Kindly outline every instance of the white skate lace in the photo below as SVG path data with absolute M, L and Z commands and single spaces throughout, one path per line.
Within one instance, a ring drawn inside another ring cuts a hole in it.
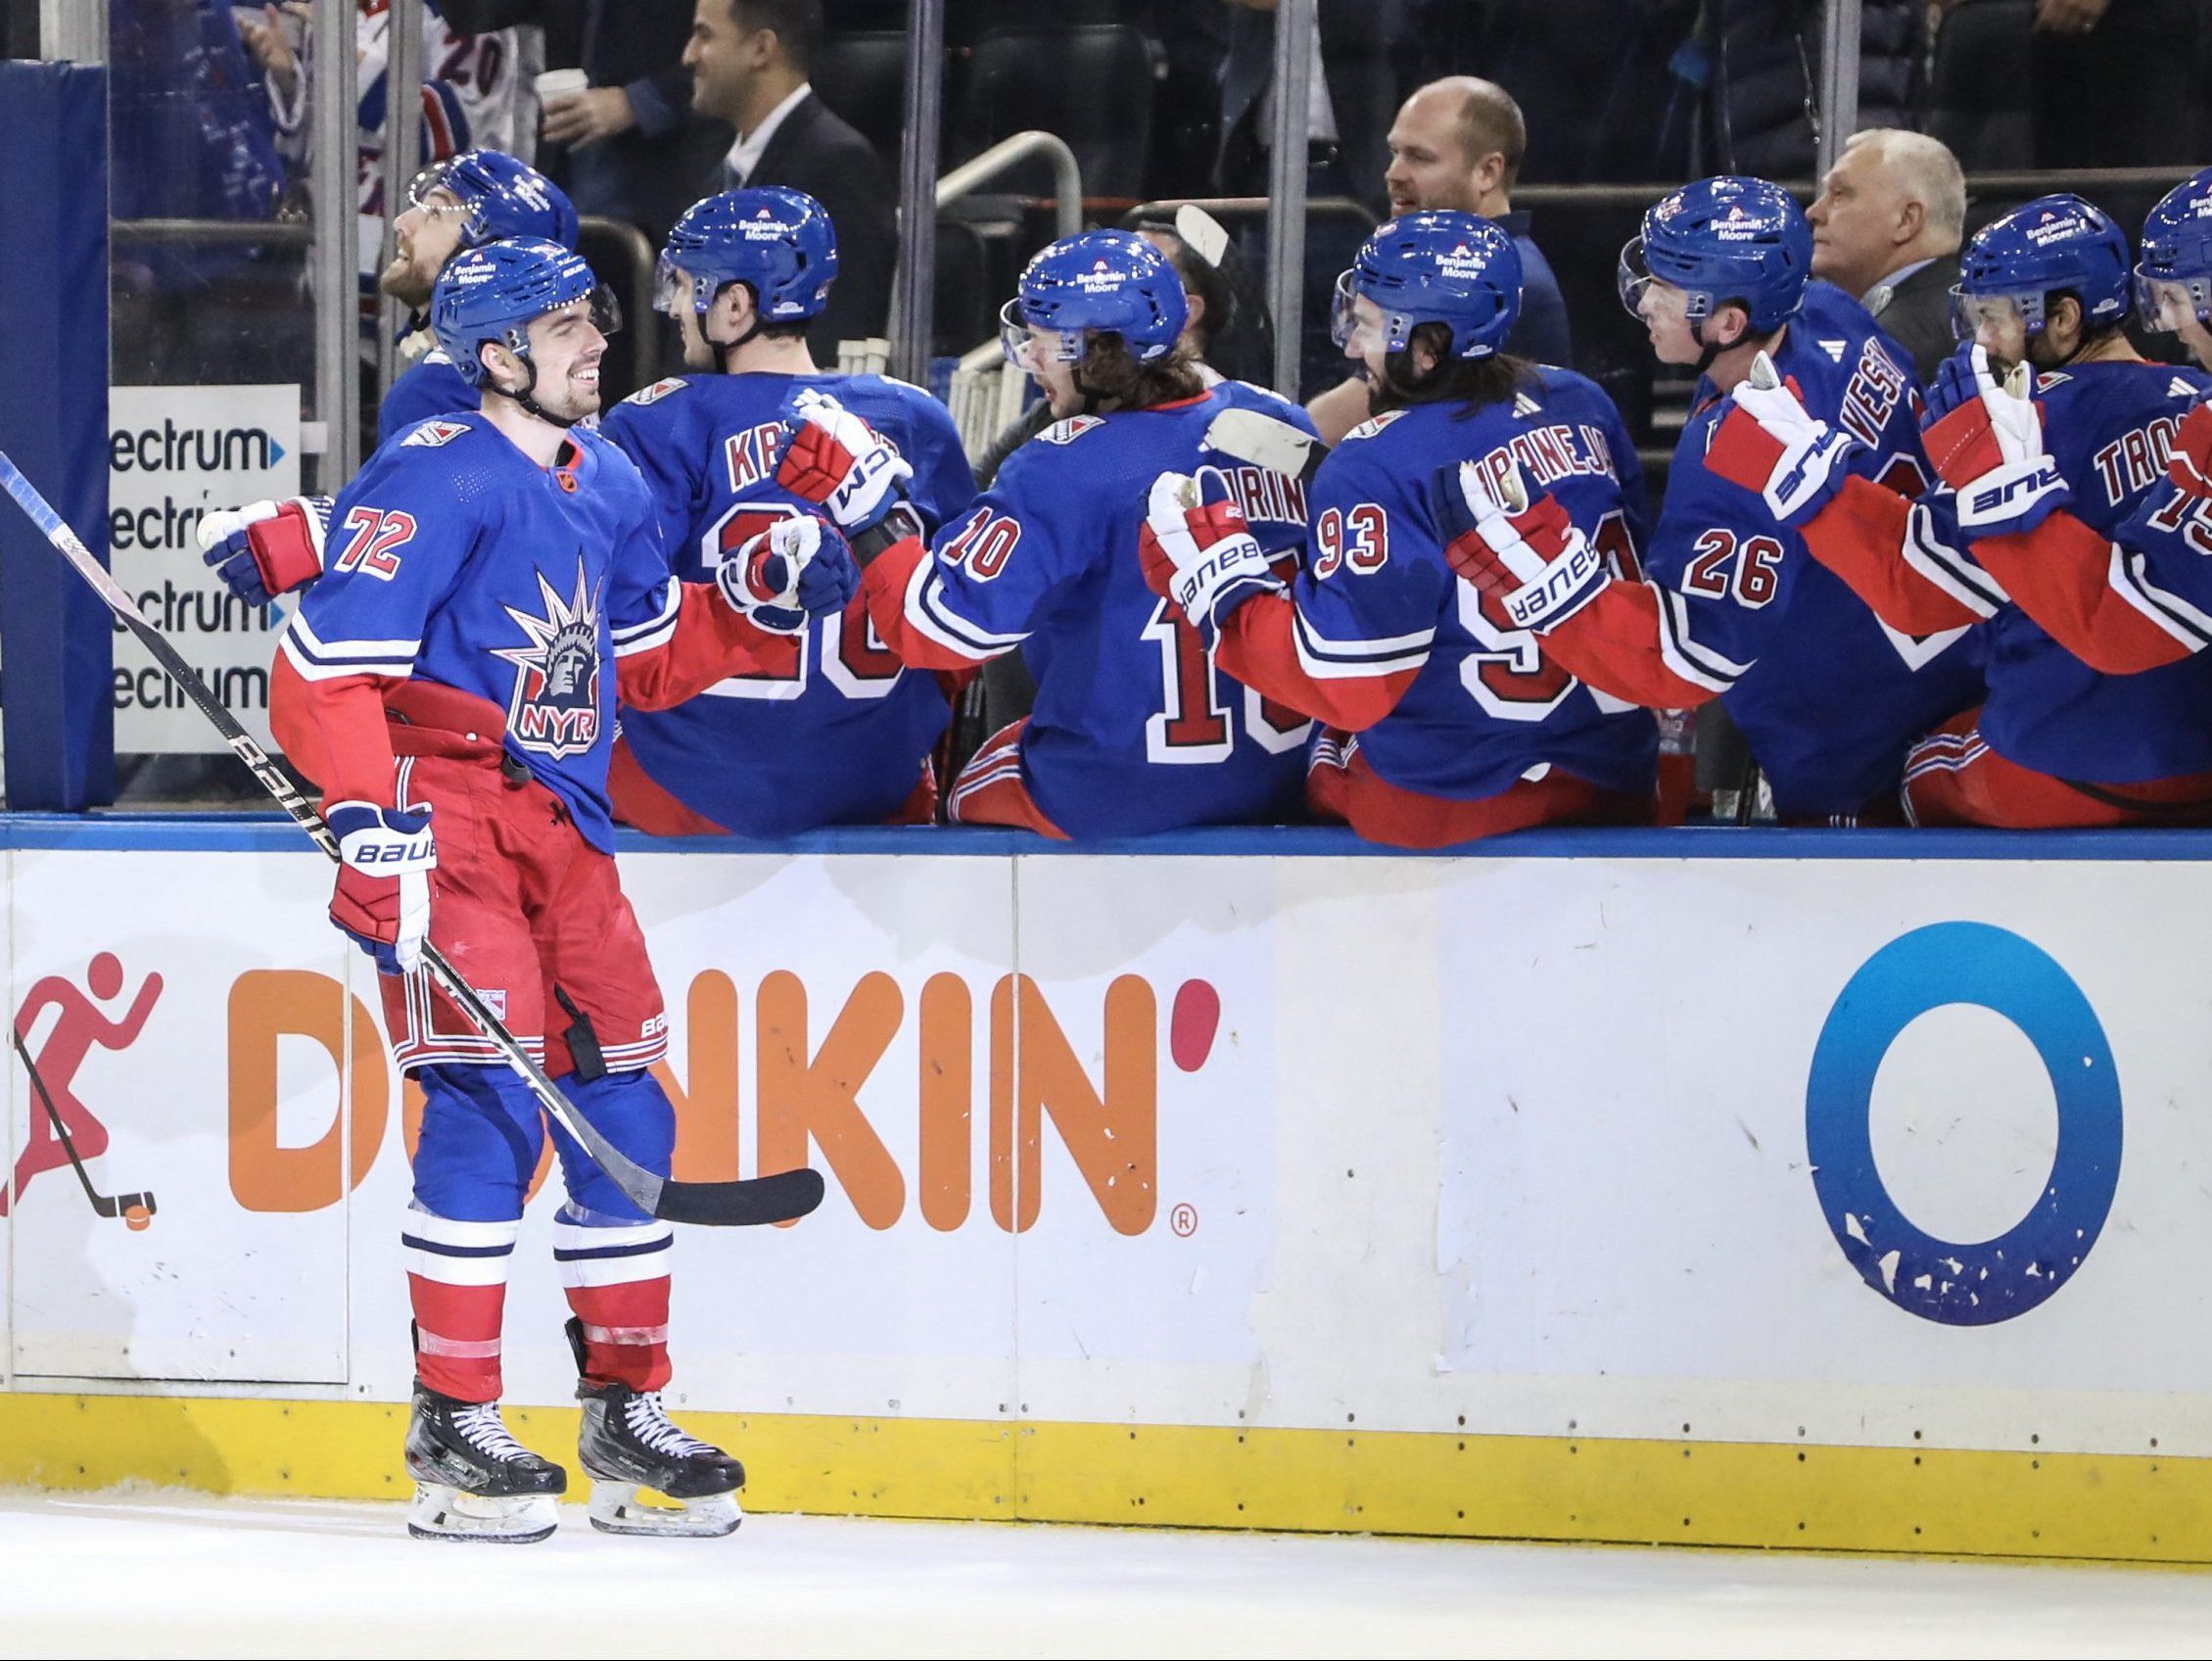
M 683 1457 L 716 1453 L 719 1449 L 684 1433 L 670 1420 L 664 1409 L 660 1393 L 633 1394 L 626 1402 L 626 1423 L 631 1435 L 656 1453 L 671 1457 Z
M 456 1431 L 476 1449 L 495 1463 L 528 1460 L 529 1453 L 511 1435 L 503 1423 L 496 1403 L 479 1403 L 461 1407 L 452 1414 L 452 1423 Z

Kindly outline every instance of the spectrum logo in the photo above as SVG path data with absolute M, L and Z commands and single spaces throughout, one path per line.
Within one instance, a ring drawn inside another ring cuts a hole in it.
M 1101 1072 L 1095 1080 L 1040 988 L 1027 977 L 1001 976 L 988 987 L 982 1055 L 975 1053 L 975 995 L 962 975 L 931 975 L 913 998 L 889 973 L 867 973 L 826 1013 L 798 974 L 778 970 L 760 980 L 752 999 L 749 1115 L 740 1110 L 740 998 L 729 975 L 711 970 L 694 977 L 686 997 L 686 1078 L 664 1062 L 654 1068 L 678 1111 L 674 1175 L 683 1180 L 720 1180 L 818 1163 L 869 1228 L 888 1230 L 915 1208 L 929 1228 L 948 1233 L 974 1219 L 972 1138 L 979 1071 L 989 1155 L 983 1209 L 993 1226 L 1012 1234 L 1034 1227 L 1042 1210 L 1045 1126 L 1066 1150 L 1100 1214 L 1120 1235 L 1143 1235 L 1158 1218 L 1157 1128 L 1163 1010 L 1152 982 L 1135 973 L 1114 978 L 1102 998 Z M 390 1125 L 391 1068 L 376 1019 L 354 998 L 349 1037 L 344 987 L 311 971 L 253 971 L 236 979 L 228 1002 L 230 1188 L 243 1209 L 267 1212 L 310 1211 L 339 1204 L 373 1166 Z M 351 1145 L 342 1146 L 339 1118 L 309 1146 L 279 1146 L 277 1051 L 283 1038 L 313 1040 L 352 1079 Z M 1175 1070 L 1197 1072 L 1210 1056 L 1220 1025 L 1221 1002 L 1210 982 L 1187 979 L 1172 994 L 1164 1020 L 1167 1059 Z M 903 1081 L 882 1072 L 885 1054 L 911 1021 L 917 1040 L 916 1073 Z M 911 1167 L 900 1164 L 877 1126 L 909 1114 L 918 1128 Z M 421 1095 L 410 1082 L 402 1090 L 401 1133 L 410 1157 L 421 1116 Z M 740 1159 L 748 1116 L 754 1157 Z M 531 1192 L 550 1165 L 549 1145 Z

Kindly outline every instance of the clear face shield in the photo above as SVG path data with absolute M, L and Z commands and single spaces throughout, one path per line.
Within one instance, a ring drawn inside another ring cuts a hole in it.
M 2155 332 L 2177 332 L 2190 323 L 2212 324 L 2212 277 L 2175 278 L 2152 277 L 2139 272 L 2135 280 L 2137 314 L 2145 329 Z
M 1354 271 L 1347 268 L 1338 276 L 1333 299 L 1331 332 L 1333 341 L 1345 356 L 1365 359 L 1388 352 L 1388 318 L 1380 306 L 1359 294 L 1354 285 Z
M 405 209 L 428 215 L 459 214 L 467 213 L 467 208 L 447 182 L 450 170 L 450 162 L 439 162 L 426 166 L 413 176 L 405 190 Z
M 1031 326 L 1021 314 L 1019 299 L 1015 298 L 1005 303 L 1000 311 L 1000 341 L 1006 360 L 1032 375 L 1045 363 L 1072 364 L 1081 358 L 1083 346 L 1083 336 Z
M 1993 358 L 2014 364 L 2025 359 L 2029 336 L 2043 327 L 2043 295 L 1975 295 L 1955 286 L 1951 290 L 1952 317 L 1954 338 L 1961 343 L 1978 342 Z
M 654 310 L 673 318 L 679 315 L 680 308 L 687 307 L 695 312 L 703 313 L 711 303 L 712 296 L 664 252 L 659 258 L 656 269 Z

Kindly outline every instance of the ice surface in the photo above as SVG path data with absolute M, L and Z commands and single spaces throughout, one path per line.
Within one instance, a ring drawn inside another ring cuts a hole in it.
M 2212 1629 L 2212 1577 L 2185 1572 L 1709 1552 L 759 1516 L 725 1541 L 639 1541 L 597 1536 L 572 1505 L 552 1542 L 520 1548 L 409 1541 L 399 1505 L 222 1500 L 164 1493 L 67 1496 L 0 1493 L 0 1654 L 588 1655 L 607 1661 L 667 1654 L 1365 1654 L 2018 1655 L 2200 1652 Z

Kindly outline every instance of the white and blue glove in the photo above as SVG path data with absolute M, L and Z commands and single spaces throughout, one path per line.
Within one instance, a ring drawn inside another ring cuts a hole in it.
M 374 958 L 381 973 L 392 974 L 410 973 L 420 967 L 431 912 L 430 874 L 438 865 L 430 811 L 383 808 L 363 801 L 340 801 L 326 805 L 323 817 L 337 838 L 342 862 L 330 907 L 331 921 Z
M 1149 493 L 1147 517 L 1140 531 L 1140 553 L 1148 586 L 1177 606 L 1210 645 L 1233 609 L 1253 595 L 1283 587 L 1253 536 L 1221 469 L 1202 465 L 1195 476 L 1169 472 L 1156 477 Z
M 714 579 L 725 599 L 744 617 L 768 632 L 790 635 L 803 631 L 812 617 L 843 610 L 858 589 L 858 572 L 844 539 L 834 527 L 812 515 L 778 520 L 743 544 L 737 551 L 715 568 Z
M 1756 355 L 1746 377 L 1729 393 L 1730 405 L 1712 437 L 1704 460 L 1709 470 L 1760 495 L 1777 521 L 1801 529 L 1818 514 L 1848 479 L 1850 457 L 1864 446 L 1805 408 L 1794 386 L 1783 383 L 1770 357 L 1764 351 Z
M 327 496 L 259 501 L 240 508 L 215 510 L 201 517 L 195 533 L 205 560 L 231 592 L 252 605 L 266 605 L 273 597 L 308 584 L 321 575 L 331 500 Z

